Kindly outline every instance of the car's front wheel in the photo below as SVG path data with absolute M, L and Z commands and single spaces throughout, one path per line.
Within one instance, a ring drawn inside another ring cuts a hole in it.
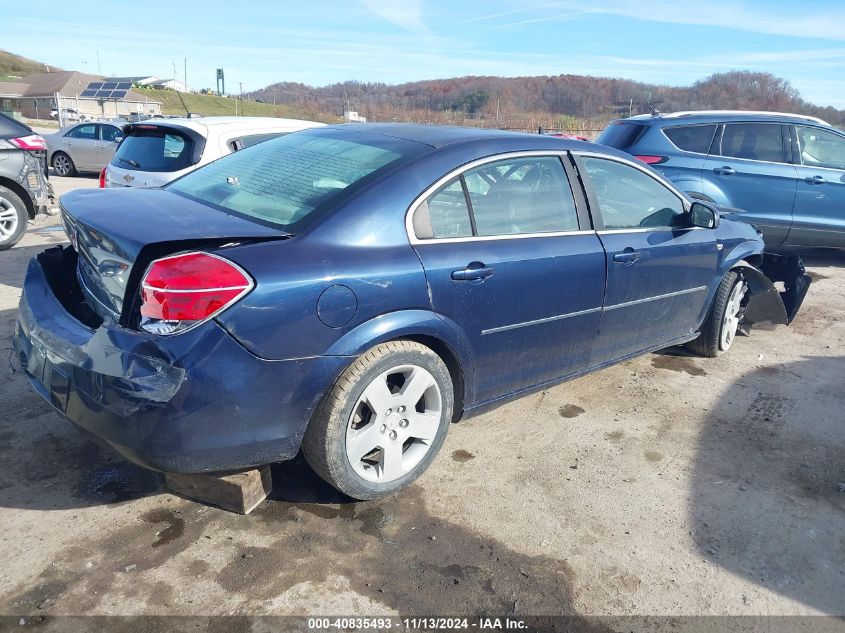
M 324 398 L 303 439 L 302 450 L 308 462 L 318 475 L 338 489 L 353 498 L 367 500 L 391 494 L 412 482 L 429 466 L 443 443 L 452 417 L 454 392 L 450 373 L 442 359 L 429 348 L 416 342 L 400 340 L 377 345 L 360 356 L 340 377 Z
M 75 175 L 77 171 L 71 157 L 62 152 L 56 152 L 52 159 L 52 165 L 57 176 L 65 177 Z
M 16 193 L 5 187 L 0 186 L 0 251 L 9 249 L 17 243 L 25 233 L 28 216 L 26 207 L 23 201 Z
M 726 352 L 731 348 L 742 321 L 748 297 L 748 287 L 747 283 L 741 274 L 735 271 L 729 271 L 724 277 L 717 290 L 713 303 L 701 329 L 700 336 L 688 344 L 688 348 L 695 353 L 707 357 L 715 357 L 720 352 Z

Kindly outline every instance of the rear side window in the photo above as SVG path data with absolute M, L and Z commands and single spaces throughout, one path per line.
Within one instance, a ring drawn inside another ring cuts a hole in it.
M 310 130 L 277 138 L 231 154 L 190 173 L 167 186 L 168 190 L 215 207 L 293 231 L 314 219 L 348 195 L 350 190 L 363 186 L 391 166 L 428 150 L 428 146 L 406 140 L 366 133 L 348 132 L 341 129 Z
M 418 217 L 420 222 L 430 221 L 430 228 L 422 224 L 414 227 L 419 238 L 444 238 L 465 237 L 473 235 L 470 217 L 470 213 L 464 189 L 460 178 L 456 178 L 442 187 L 428 198 L 426 202 L 428 213 L 427 217 L 424 209 L 415 214 L 415 221 Z
M 725 125 L 721 145 L 721 156 L 770 162 L 785 162 L 782 132 L 782 126 L 778 124 L 752 123 L 729 123 Z
M 415 235 L 420 239 L 529 234 L 578 230 L 579 226 L 573 195 L 559 157 L 527 157 L 491 162 L 467 171 L 440 188 L 416 209 L 413 219 Z
M 193 141 L 187 136 L 175 130 L 158 128 L 150 129 L 130 128 L 130 132 L 119 146 L 111 164 L 121 168 L 153 172 L 170 172 L 182 170 L 192 165 Z
M 597 138 L 596 142 L 608 146 L 622 150 L 626 150 L 635 144 L 643 135 L 647 129 L 647 125 L 626 121 L 617 121 L 609 125 L 601 135 Z
M 716 131 L 717 125 L 707 125 L 681 126 L 662 129 L 664 133 L 677 148 L 684 151 L 706 154 L 708 153 Z
M 468 185 L 473 180 L 490 183 L 486 191 L 475 191 L 469 187 L 469 195 L 478 236 L 485 236 L 578 230 L 578 224 L 573 195 L 560 160 L 555 157 L 538 157 L 513 159 L 486 164 L 468 171 L 465 175 Z

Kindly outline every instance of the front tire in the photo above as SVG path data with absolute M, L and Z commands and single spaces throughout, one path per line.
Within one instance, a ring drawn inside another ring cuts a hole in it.
M 71 157 L 63 152 L 56 152 L 52 159 L 52 166 L 57 176 L 64 177 L 74 176 L 77 172 L 77 171 Z
M 302 451 L 309 464 L 320 477 L 350 497 L 365 501 L 391 494 L 408 485 L 423 473 L 437 454 L 446 436 L 454 405 L 454 392 L 450 373 L 442 359 L 429 348 L 416 342 L 400 340 L 377 345 L 360 356 L 340 377 L 323 399 L 303 438 Z
M 23 236 L 26 230 L 28 215 L 26 205 L 16 193 L 5 187 L 0 186 L 0 251 L 9 249 L 17 243 Z
M 734 271 L 729 271 L 724 277 L 717 290 L 713 303 L 701 329 L 700 337 L 687 344 L 688 349 L 696 354 L 707 357 L 715 357 L 721 352 L 728 352 L 732 346 L 743 317 L 747 300 L 748 285 L 742 275 Z

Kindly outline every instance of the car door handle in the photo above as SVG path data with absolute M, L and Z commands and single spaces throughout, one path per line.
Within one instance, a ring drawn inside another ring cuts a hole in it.
M 729 166 L 725 166 L 721 167 L 718 167 L 713 170 L 717 175 L 733 175 L 737 172 L 735 169 Z
M 813 185 L 820 185 L 826 183 L 826 179 L 820 175 L 816 175 L 811 177 L 807 177 L 804 179 L 806 183 Z
M 624 251 L 613 255 L 613 261 L 617 263 L 622 263 L 627 265 L 631 265 L 639 261 L 640 257 L 640 252 L 631 249 L 627 249 Z
M 482 280 L 493 275 L 494 269 L 486 266 L 480 262 L 471 262 L 466 268 L 452 271 L 451 276 L 452 279 L 458 281 L 463 281 Z

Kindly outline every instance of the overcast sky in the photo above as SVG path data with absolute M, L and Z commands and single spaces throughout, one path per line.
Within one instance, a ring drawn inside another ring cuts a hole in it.
M 236 92 L 241 81 L 246 92 L 285 79 L 318 86 L 349 79 L 392 83 L 475 74 L 511 76 L 567 73 L 619 77 L 675 85 L 688 85 L 715 72 L 737 69 L 768 71 L 788 79 L 812 103 L 845 107 L 845 3 L 837 0 L 734 0 L 716 3 L 684 0 L 605 0 L 544 2 L 433 0 L 368 0 L 289 2 L 262 0 L 184 3 L 153 1 L 110 5 L 102 0 L 79 0 L 58 4 L 0 0 L 0 20 L 4 27 L 0 48 L 53 65 L 108 75 L 153 75 L 170 78 L 184 79 L 184 61 L 187 57 L 187 81 L 192 88 L 215 87 L 215 67 L 225 68 L 227 91 Z

